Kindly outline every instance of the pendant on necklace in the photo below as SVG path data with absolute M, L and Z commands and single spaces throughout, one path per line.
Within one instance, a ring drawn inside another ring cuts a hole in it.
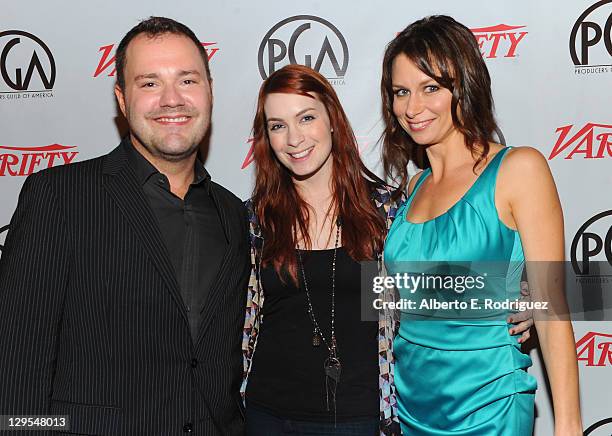
M 312 339 L 312 343 L 313 347 L 319 347 L 321 344 L 321 339 L 320 335 L 316 332 L 314 332 L 313 335 Z
M 339 359 L 335 357 L 330 356 L 325 360 L 324 365 L 324 371 L 325 375 L 333 380 L 337 385 L 340 380 L 341 368 L 341 364 Z

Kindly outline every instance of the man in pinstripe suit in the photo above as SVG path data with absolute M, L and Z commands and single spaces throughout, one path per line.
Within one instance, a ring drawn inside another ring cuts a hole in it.
M 33 174 L 24 184 L 0 262 L 0 415 L 70 415 L 70 434 L 105 435 L 241 435 L 244 417 L 239 390 L 242 371 L 241 339 L 249 266 L 245 212 L 238 198 L 212 181 L 196 157 L 198 146 L 209 128 L 212 103 L 211 83 L 206 54 L 193 32 L 183 25 L 167 18 L 151 17 L 128 32 L 117 49 L 117 101 L 130 126 L 130 136 L 106 156 Z

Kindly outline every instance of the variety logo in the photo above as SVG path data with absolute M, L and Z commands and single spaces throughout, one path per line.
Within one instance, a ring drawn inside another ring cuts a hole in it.
M 52 97 L 52 91 L 56 78 L 56 67 L 54 58 L 48 46 L 38 37 L 30 33 L 19 30 L 0 31 L 0 72 L 2 79 L 0 83 L 0 100 L 11 100 L 31 98 Z
M 612 266 L 612 210 L 601 212 L 590 218 L 579 228 L 572 241 L 570 252 L 572 266 L 574 271 L 577 276 L 589 276 L 587 278 L 594 278 L 598 277 L 603 280 L 608 278 L 608 275 L 597 274 L 593 269 L 594 258 L 602 253 L 610 266 Z
M 116 73 L 115 62 L 115 54 L 114 52 L 115 44 L 114 44 L 99 47 L 100 57 L 98 65 L 93 75 L 94 79 L 95 78 L 101 75 L 105 75 L 108 77 L 114 77 Z M 205 48 L 209 62 L 220 49 L 216 46 L 217 42 L 201 42 L 201 45 Z
M 593 332 L 589 332 L 576 343 L 576 350 L 579 362 L 585 362 L 585 366 L 590 367 L 596 366 L 599 367 L 612 366 L 612 334 L 608 334 Z
M 612 418 L 608 418 L 599 421 L 592 425 L 584 431 L 583 436 L 608 436 L 612 435 Z
M 243 169 L 247 168 L 250 164 L 254 162 L 254 138 L 249 138 L 247 141 L 248 144 L 250 144 L 249 150 L 242 164 L 241 169 Z
M 576 74 L 602 73 L 612 72 L 612 0 L 601 0 L 592 5 L 585 10 L 576 21 L 570 33 L 569 48 L 572 61 L 575 67 Z
M 0 177 L 5 176 L 27 176 L 38 170 L 64 164 L 70 164 L 79 153 L 75 150 L 76 146 L 68 146 L 57 144 L 51 144 L 46 146 L 20 147 L 0 145 Z
M 559 136 L 548 158 L 550 160 L 554 159 L 562 153 L 566 153 L 564 159 L 572 159 L 575 155 L 584 159 L 599 159 L 608 157 L 612 157 L 612 125 L 593 123 L 587 123 L 581 129 L 575 130 L 573 135 L 569 135 L 575 125 L 562 126 L 556 129 Z
M 319 17 L 308 15 L 299 15 L 287 18 L 274 25 L 265 35 L 259 47 L 258 56 L 258 64 L 260 75 L 264 80 L 275 71 L 287 64 L 301 64 L 312 68 L 323 75 L 334 85 L 343 85 L 349 62 L 349 53 L 348 46 L 344 37 L 337 27 L 328 21 Z
M 502 24 L 494 26 L 469 29 L 473 32 L 484 58 L 488 59 L 500 57 L 511 58 L 517 57 L 517 51 L 519 43 L 523 40 L 528 33 L 526 30 L 519 30 L 527 28 L 524 26 L 513 26 Z

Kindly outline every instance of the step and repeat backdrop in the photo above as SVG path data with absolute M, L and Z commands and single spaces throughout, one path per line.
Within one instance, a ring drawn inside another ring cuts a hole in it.
M 491 73 L 498 120 L 507 145 L 533 145 L 546 156 L 554 174 L 565 213 L 567 255 L 581 284 L 593 284 L 609 302 L 612 277 L 594 266 L 612 264 L 612 0 L 473 0 L 465 3 L 451 0 L 366 2 L 352 0 L 287 2 L 276 0 L 213 2 L 183 0 L 172 5 L 164 1 L 74 1 L 50 2 L 39 0 L 3 3 L 0 24 L 0 251 L 24 180 L 30 173 L 106 154 L 118 144 L 126 129 L 113 97 L 115 48 L 124 34 L 141 19 L 155 14 L 175 18 L 192 28 L 208 52 L 213 79 L 214 104 L 212 133 L 205 163 L 213 178 L 243 198 L 249 197 L 253 183 L 251 127 L 257 92 L 263 79 L 287 63 L 307 64 L 322 73 L 335 86 L 356 133 L 362 157 L 371 169 L 381 172 L 378 139 L 382 129 L 379 89 L 382 56 L 386 44 L 409 23 L 430 14 L 449 14 L 472 29 Z M 612 322 L 593 316 L 582 316 L 574 324 L 581 379 L 581 394 L 585 434 L 609 436 L 612 432 Z M 552 408 L 541 361 L 535 349 L 530 351 L 535 364 L 530 370 L 538 379 L 536 436 L 552 435 Z

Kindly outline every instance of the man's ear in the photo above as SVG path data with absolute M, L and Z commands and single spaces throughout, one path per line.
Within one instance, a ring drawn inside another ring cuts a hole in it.
M 118 84 L 115 84 L 114 91 L 118 103 L 121 111 L 126 118 L 127 118 L 125 106 L 125 101 L 124 92 Z
M 213 86 L 213 80 L 211 77 L 209 80 L 210 93 L 211 95 L 211 107 L 215 106 L 214 105 L 214 101 Z

